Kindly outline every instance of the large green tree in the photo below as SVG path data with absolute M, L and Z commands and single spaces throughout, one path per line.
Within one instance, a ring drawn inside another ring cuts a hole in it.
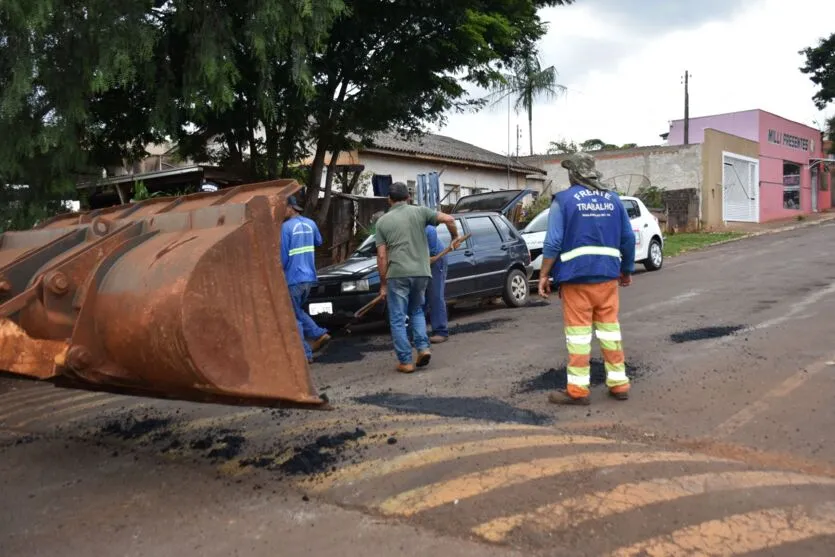
M 804 48 L 800 53 L 805 56 L 805 63 L 800 71 L 810 76 L 810 80 L 820 88 L 813 97 L 816 107 L 823 110 L 835 99 L 835 32 L 827 38 L 821 38 L 816 46 Z M 827 125 L 830 140 L 835 141 L 835 117 L 828 119 Z
M 509 98 L 513 100 L 516 111 L 525 111 L 528 117 L 529 145 L 529 153 L 533 156 L 533 108 L 536 101 L 541 98 L 553 99 L 566 90 L 565 86 L 558 83 L 558 75 L 554 66 L 543 68 L 535 49 L 530 46 L 523 50 L 521 56 L 515 59 L 510 67 L 510 71 L 502 73 L 495 85 L 491 95 L 493 102 L 497 104 L 504 100 Z
M 310 106 L 311 134 L 314 156 L 308 184 L 307 211 L 325 217 L 330 199 L 333 168 L 325 169 L 326 153 L 336 154 L 352 146 L 351 137 L 367 142 L 377 131 L 392 130 L 407 134 L 419 132 L 427 123 L 442 121 L 449 110 L 462 110 L 481 103 L 467 95 L 466 82 L 488 87 L 501 77 L 500 67 L 511 65 L 534 45 L 546 29 L 536 10 L 544 6 L 570 4 L 571 0 L 419 0 L 346 0 L 348 10 L 333 23 L 326 46 L 311 62 L 316 93 Z M 320 203 L 319 195 L 323 173 L 325 177 L 324 195 Z
M 536 12 L 539 7 L 571 3 L 566 0 L 285 0 L 4 0 L 0 5 L 0 185 L 27 184 L 27 198 L 52 199 L 68 193 L 80 176 L 97 176 L 103 168 L 141 157 L 148 141 L 176 140 L 183 156 L 222 162 L 251 177 L 271 177 L 289 173 L 291 164 L 307 153 L 314 154 L 308 185 L 308 210 L 325 218 L 329 201 L 334 168 L 325 169 L 326 152 L 340 153 L 386 129 L 416 134 L 429 123 L 442 120 L 447 112 L 478 104 L 465 93 L 467 81 L 487 87 L 546 31 Z M 328 175 L 322 203 L 319 198 L 323 174 Z

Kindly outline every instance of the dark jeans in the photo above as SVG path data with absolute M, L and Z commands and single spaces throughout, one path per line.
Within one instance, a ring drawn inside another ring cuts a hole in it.
M 388 287 L 387 306 L 392 337 L 396 354 L 400 363 L 406 364 L 413 362 L 412 351 L 412 342 L 418 351 L 427 350 L 430 345 L 426 329 L 426 323 L 423 309 L 425 293 L 430 279 L 425 277 L 388 278 Z M 407 331 L 406 320 L 408 316 L 409 326 Z M 409 336 L 411 331 L 411 343 Z
M 426 300 L 425 307 L 426 311 L 429 315 L 433 335 L 445 337 L 449 337 L 448 325 L 447 308 L 445 300 L 445 284 L 447 276 L 447 266 L 446 259 L 444 257 L 431 266 L 432 274 L 432 278 L 425 294 Z
M 289 286 L 290 294 L 293 305 L 299 331 L 302 341 L 305 353 L 308 360 L 312 359 L 312 352 L 310 347 L 305 338 L 317 339 L 328 332 L 327 330 L 317 325 L 309 315 L 303 310 L 306 303 L 314 283 L 302 283 Z

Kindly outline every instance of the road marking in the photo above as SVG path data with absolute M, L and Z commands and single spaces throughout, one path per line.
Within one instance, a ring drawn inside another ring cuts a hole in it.
M 308 489 L 318 493 L 326 491 L 337 485 L 366 480 L 470 456 L 481 455 L 523 448 L 530 448 L 548 446 L 560 446 L 577 444 L 592 445 L 610 445 L 616 443 L 608 439 L 578 435 L 527 435 L 523 436 L 490 439 L 436 447 L 413 452 L 391 459 L 378 459 L 361 463 L 341 469 L 317 481 L 316 485 Z
M 731 462 L 726 460 L 677 452 L 657 452 L 653 453 L 586 453 L 564 457 L 543 459 L 492 468 L 485 471 L 469 474 L 447 481 L 429 485 L 407 491 L 384 501 L 378 507 L 381 512 L 387 515 L 409 516 L 463 499 L 478 496 L 493 490 L 520 484 L 532 480 L 555 476 L 575 471 L 595 469 L 612 466 L 666 462 Z
M 71 404 L 92 398 L 101 396 L 101 393 L 84 393 L 82 394 L 77 394 L 67 397 L 54 400 L 44 401 L 40 401 L 32 405 L 24 405 L 16 407 L 16 409 L 0 414 L 0 420 L 4 421 L 17 414 L 39 412 L 53 407 L 57 405 L 62 406 L 67 404 Z
M 14 403 L 7 406 L 3 404 L 2 409 L 4 414 L 0 416 L 0 420 L 5 415 L 11 413 L 17 409 L 29 407 L 40 404 L 49 404 L 50 402 L 59 401 L 65 398 L 72 397 L 85 392 L 83 391 L 71 391 L 64 389 L 55 388 L 43 391 L 37 396 L 28 397 L 24 400 L 13 399 Z
M 815 537 L 835 534 L 835 516 L 832 505 L 820 506 L 810 513 L 805 505 L 783 508 L 774 508 L 726 517 L 677 530 L 668 535 L 649 539 L 611 553 L 610 557 L 664 557 L 672 555 L 694 555 L 716 557 L 729 557 L 766 550 L 774 552 L 782 545 L 805 540 Z
M 667 300 L 662 301 L 643 306 L 642 308 L 623 313 L 620 316 L 620 320 L 623 321 L 627 318 L 637 314 L 646 315 L 649 313 L 668 306 L 678 305 L 698 296 L 704 292 L 704 290 L 696 289 L 676 296 Z
M 207 427 L 216 427 L 222 424 L 226 424 L 239 421 L 255 415 L 261 414 L 269 411 L 269 409 L 257 408 L 240 412 L 201 418 L 184 422 L 175 429 L 186 432 Z
M 281 424 L 270 424 L 247 431 L 247 437 L 254 438 L 267 434 L 279 435 L 285 438 L 298 435 L 310 433 L 314 429 L 319 429 L 318 434 L 325 434 L 327 428 L 348 422 L 352 419 L 342 415 L 340 417 L 330 418 L 329 419 L 306 422 L 283 430 Z M 380 418 L 380 422 L 368 422 L 375 424 L 379 423 L 382 426 L 386 427 L 390 424 L 401 422 L 422 422 L 439 420 L 441 417 L 436 415 L 420 414 L 397 414 Z
M 714 431 L 714 437 L 727 437 L 749 423 L 759 415 L 767 412 L 774 401 L 787 396 L 804 384 L 812 377 L 830 366 L 829 361 L 820 361 L 794 374 L 774 388 L 768 391 L 763 397 L 739 411 L 717 427 Z
M 92 401 L 84 404 L 76 405 L 42 414 L 22 421 L 12 425 L 11 427 L 21 428 L 32 423 L 39 422 L 47 420 L 51 420 L 61 416 L 89 410 L 109 404 L 119 402 L 119 399 L 111 396 L 107 396 L 104 398 L 98 398 Z
M 502 542 L 512 530 L 522 525 L 533 526 L 546 532 L 563 531 L 579 527 L 586 521 L 603 519 L 614 515 L 631 511 L 654 504 L 673 501 L 681 498 L 709 493 L 766 487 L 813 485 L 835 485 L 835 480 L 791 473 L 760 471 L 731 471 L 731 472 L 690 475 L 673 478 L 659 478 L 647 481 L 623 484 L 611 490 L 598 492 L 539 507 L 534 511 L 495 519 L 473 528 L 474 533 L 491 542 Z

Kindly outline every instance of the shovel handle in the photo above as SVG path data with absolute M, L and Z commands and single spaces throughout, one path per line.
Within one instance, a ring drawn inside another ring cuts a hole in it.
M 363 316 L 367 313 L 374 307 L 384 299 L 379 295 L 370 302 L 358 310 L 354 314 L 354 319 L 357 319 Z
M 441 252 L 435 256 L 430 258 L 430 263 L 434 264 L 437 261 L 452 251 L 452 243 L 448 246 Z M 459 244 L 467 241 L 471 236 L 471 234 L 467 234 L 458 238 Z

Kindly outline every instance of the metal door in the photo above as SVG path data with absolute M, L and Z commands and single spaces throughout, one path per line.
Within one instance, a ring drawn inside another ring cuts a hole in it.
M 759 222 L 759 160 L 731 153 L 723 153 L 723 220 L 737 222 Z

